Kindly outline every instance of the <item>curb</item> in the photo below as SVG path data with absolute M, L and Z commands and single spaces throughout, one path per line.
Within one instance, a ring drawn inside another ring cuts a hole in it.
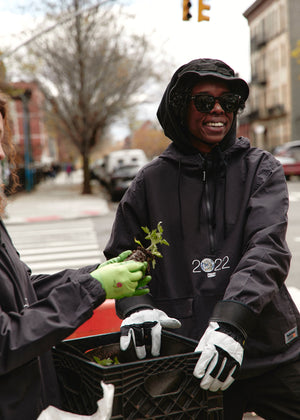
M 31 217 L 5 217 L 3 218 L 5 225 L 14 225 L 30 223 L 41 223 L 54 222 L 66 220 L 75 220 L 85 218 L 99 217 L 108 214 L 109 210 L 103 212 L 89 211 L 85 211 L 76 215 L 51 215 Z

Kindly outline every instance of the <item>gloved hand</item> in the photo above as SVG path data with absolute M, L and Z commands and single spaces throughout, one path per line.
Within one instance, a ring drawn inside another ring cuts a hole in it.
M 233 383 L 243 360 L 243 353 L 244 337 L 240 331 L 228 324 L 214 322 L 210 322 L 195 351 L 202 351 L 201 355 L 194 369 L 193 375 L 201 379 L 200 385 L 203 389 L 212 391 L 225 390 Z
M 110 263 L 101 267 L 101 266 L 89 274 L 100 282 L 106 293 L 106 299 L 120 299 L 124 297 L 144 295 L 150 292 L 148 288 L 139 289 L 144 286 L 151 280 L 151 276 L 143 276 L 147 267 L 147 262 L 126 261 L 118 263 Z
M 157 309 L 146 309 L 135 312 L 123 320 L 121 327 L 120 347 L 122 351 L 127 350 L 132 339 L 138 360 L 146 357 L 146 349 L 145 344 L 151 344 L 151 355 L 156 356 L 160 355 L 161 339 L 161 335 L 162 327 L 171 328 L 178 328 L 182 325 L 179 320 L 170 317 L 162 311 Z
M 122 262 L 130 255 L 132 254 L 132 251 L 130 250 L 126 250 L 121 253 L 116 257 L 112 258 L 108 260 L 107 260 L 99 265 L 98 268 L 103 267 L 109 264 L 115 263 Z

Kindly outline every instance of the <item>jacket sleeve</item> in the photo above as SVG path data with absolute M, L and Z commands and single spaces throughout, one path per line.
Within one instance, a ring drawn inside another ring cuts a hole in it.
M 119 317 L 119 318 L 124 319 L 134 312 L 144 309 L 155 309 L 155 306 L 153 302 L 152 298 L 150 294 L 146 294 L 148 295 L 129 297 L 117 300 L 116 300 L 115 304 L 116 308 L 116 312 Z
M 55 287 L 63 285 L 62 284 L 69 281 L 73 276 L 78 277 L 79 274 L 83 274 L 90 273 L 98 267 L 98 264 L 94 264 L 96 265 L 82 267 L 76 270 L 70 269 L 64 270 L 60 272 L 56 273 L 52 275 L 45 275 L 41 274 L 37 275 L 31 275 L 31 281 L 35 290 L 36 296 L 37 294 L 38 299 L 42 299 L 47 297 Z
M 67 270 L 48 277 L 49 284 L 56 285 L 47 296 L 27 305 L 19 312 L 11 311 L 7 312 L 0 306 L 0 374 L 2 375 L 26 363 L 42 354 L 68 336 L 84 322 L 92 316 L 94 308 L 101 304 L 105 299 L 106 295 L 99 282 L 88 273 L 84 273 L 78 270 Z M 48 278 L 44 277 L 43 281 L 47 282 Z
M 110 238 L 104 250 L 104 254 L 107 259 L 114 257 L 123 251 L 129 249 L 134 250 L 137 246 L 134 240 L 136 237 L 141 243 L 145 242 L 141 226 L 148 226 L 147 216 L 148 212 L 145 203 L 144 185 L 143 176 L 143 171 L 138 175 L 133 181 L 120 202 L 118 206 Z M 116 301 L 116 311 L 118 316 L 123 319 L 131 313 L 141 309 L 155 308 L 149 293 L 148 295 L 125 298 Z
M 246 220 L 244 228 L 244 245 L 240 261 L 231 277 L 223 299 L 216 306 L 210 320 L 226 322 L 235 326 L 246 336 L 254 327 L 258 317 L 263 310 L 271 301 L 274 296 L 281 288 L 288 274 L 291 256 L 286 241 L 288 203 L 288 191 L 282 167 L 273 157 L 267 154 L 258 168 L 248 203 Z

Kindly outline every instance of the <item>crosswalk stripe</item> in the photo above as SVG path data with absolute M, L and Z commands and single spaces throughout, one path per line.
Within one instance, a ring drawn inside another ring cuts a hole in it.
M 98 251 L 99 254 L 99 249 L 97 244 L 92 245 L 88 244 L 78 245 L 72 245 L 72 241 L 62 246 L 60 246 L 62 245 L 57 243 L 52 245 L 50 243 L 50 247 L 47 243 L 47 247 L 43 246 L 38 248 L 36 247 L 35 249 L 32 245 L 29 247 L 23 247 L 22 252 L 22 256 L 38 255 L 42 255 L 46 253 L 49 254 L 58 254 L 63 252 L 65 253 L 69 253 L 79 251 Z
M 65 269 L 75 269 L 90 265 L 99 263 L 99 258 L 93 260 L 89 258 L 75 258 L 77 259 L 72 259 L 60 261 L 56 261 L 54 266 L 53 262 L 45 262 L 33 263 L 29 265 L 30 269 L 31 269 L 33 274 L 52 274 Z
M 9 225 L 8 230 L 16 247 L 20 254 L 21 258 L 31 269 L 33 274 L 52 274 L 58 271 L 68 268 L 76 269 L 88 265 L 99 264 L 104 258 L 98 244 L 95 230 L 91 219 L 86 218 L 78 220 L 69 220 L 50 222 L 33 223 L 28 223 L 20 225 Z
M 57 253 L 32 255 L 27 255 L 26 257 L 26 262 L 30 265 L 35 262 L 48 261 L 53 261 L 54 258 L 57 261 L 63 261 L 69 258 L 74 259 L 88 258 L 92 258 L 94 257 L 99 259 L 99 251 L 97 250 L 95 251 L 87 251 L 71 252 Z M 21 254 L 22 258 L 25 258 L 25 257 L 22 252 Z
M 300 201 L 300 192 L 294 191 L 290 192 L 289 193 L 289 201 L 291 202 L 295 202 Z

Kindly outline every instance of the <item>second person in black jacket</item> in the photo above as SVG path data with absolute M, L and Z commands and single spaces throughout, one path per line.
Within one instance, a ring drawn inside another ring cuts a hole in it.
M 196 349 L 202 353 L 193 371 L 203 389 L 224 391 L 225 420 L 241 420 L 245 411 L 255 411 L 264 418 L 274 420 L 300 419 L 300 342 L 299 338 L 300 324 L 299 313 L 285 286 L 291 257 L 286 241 L 288 193 L 282 166 L 269 152 L 252 147 L 245 137 L 236 138 L 237 113 L 244 108 L 249 92 L 247 83 L 235 75 L 233 70 L 221 60 L 198 59 L 180 67 L 173 76 L 162 98 L 157 115 L 166 135 L 173 143 L 158 157 L 141 170 L 120 203 L 110 239 L 105 250 L 106 257 L 110 258 L 125 249 L 132 249 L 135 237 L 143 243 L 141 225 L 152 229 L 161 221 L 164 231 L 164 235 L 170 246 L 162 248 L 163 258 L 158 260 L 150 284 L 150 295 L 123 299 L 117 303 L 119 316 L 124 319 L 121 328 L 121 347 L 125 350 L 133 339 L 138 357 L 145 357 L 144 336 L 152 336 L 152 354 L 159 355 L 161 327 L 177 328 L 178 333 L 200 341 Z

